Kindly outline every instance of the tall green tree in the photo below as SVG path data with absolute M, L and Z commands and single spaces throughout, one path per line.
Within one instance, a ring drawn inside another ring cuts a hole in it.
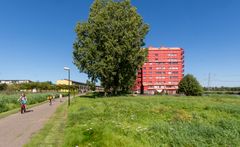
M 141 16 L 137 13 L 136 8 L 131 5 L 130 0 L 123 0 L 119 1 L 109 0 L 95 0 L 91 7 L 89 17 L 87 22 L 78 23 L 75 30 L 77 35 L 77 37 L 74 43 L 73 59 L 75 64 L 81 72 L 87 73 L 92 82 L 100 80 L 105 92 L 111 92 L 115 94 L 120 91 L 127 91 L 131 89 L 136 78 L 136 72 L 143 64 L 146 58 L 147 50 L 140 49 L 144 44 L 144 39 L 149 29 L 149 25 L 145 24 Z
M 194 76 L 190 74 L 187 74 L 180 82 L 178 86 L 179 86 L 179 88 L 177 92 L 181 94 L 181 93 L 186 95 L 189 96 L 198 96 L 202 95 L 203 91 L 203 88 L 202 87 Z

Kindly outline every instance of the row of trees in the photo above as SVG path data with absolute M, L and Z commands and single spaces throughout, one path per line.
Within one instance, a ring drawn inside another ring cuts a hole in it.
M 14 91 L 27 90 L 31 90 L 35 89 L 37 91 L 58 91 L 63 89 L 67 89 L 70 87 L 67 85 L 57 85 L 53 84 L 50 82 L 32 82 L 30 83 L 14 84 L 9 85 L 5 84 L 0 84 L 0 91 Z M 75 85 L 71 85 L 70 88 L 72 90 L 77 90 L 79 87 Z
M 239 92 L 240 91 L 240 87 L 227 87 L 221 86 L 223 87 L 204 87 L 204 90 L 207 91 L 238 91 Z

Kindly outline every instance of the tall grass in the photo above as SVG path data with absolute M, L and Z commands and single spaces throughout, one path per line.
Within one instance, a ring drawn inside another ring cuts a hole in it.
M 3 112 L 5 112 L 19 107 L 19 102 L 17 101 L 20 96 L 20 94 L 19 93 L 11 94 L 0 93 L 0 113 Z M 34 94 L 30 93 L 28 94 L 26 94 L 28 102 L 27 101 L 27 105 L 29 105 L 39 103 L 47 100 L 47 96 L 51 94 L 51 95 L 55 95 L 58 93 L 38 93 Z
M 75 99 L 75 103 L 72 104 L 68 114 L 67 126 L 65 130 L 65 137 L 63 146 L 106 146 L 110 147 L 115 146 L 131 146 L 129 147 L 142 146 L 201 146 L 240 146 L 240 97 L 234 96 L 219 96 L 215 95 L 210 97 L 183 97 L 161 96 L 116 97 L 95 99 L 80 97 Z

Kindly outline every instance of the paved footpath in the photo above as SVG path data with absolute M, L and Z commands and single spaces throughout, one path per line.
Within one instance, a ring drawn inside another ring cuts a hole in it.
M 30 139 L 31 135 L 32 135 L 41 129 L 47 121 L 53 114 L 56 110 L 59 105 L 63 103 L 68 98 L 62 98 L 62 103 L 60 103 L 59 99 L 56 99 L 51 106 L 47 103 L 28 109 L 27 110 L 28 112 L 23 114 L 19 113 L 13 114 L 7 117 L 0 119 L 0 147 L 20 147 L 27 143 Z

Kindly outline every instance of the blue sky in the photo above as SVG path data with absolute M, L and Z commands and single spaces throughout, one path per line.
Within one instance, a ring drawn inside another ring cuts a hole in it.
M 132 4 L 137 7 L 139 14 L 143 16 L 144 21 L 150 25 L 150 31 L 146 37 L 146 46 L 152 46 L 159 47 L 163 46 L 170 47 L 182 47 L 185 51 L 185 74 L 190 73 L 196 76 L 203 86 L 207 86 L 209 73 L 211 73 L 210 86 L 240 86 L 240 70 L 239 66 L 240 48 L 240 0 L 132 0 Z M 71 76 L 73 80 L 85 82 L 88 77 L 84 74 L 80 73 L 72 62 L 72 45 L 76 36 L 74 30 L 75 26 L 78 21 L 83 21 L 87 20 L 90 6 L 93 0 L 0 0 L 0 79 L 29 79 L 35 81 L 45 81 L 49 80 L 54 82 L 58 79 L 63 79 L 67 77 L 67 72 L 63 70 L 64 65 L 71 68 Z

